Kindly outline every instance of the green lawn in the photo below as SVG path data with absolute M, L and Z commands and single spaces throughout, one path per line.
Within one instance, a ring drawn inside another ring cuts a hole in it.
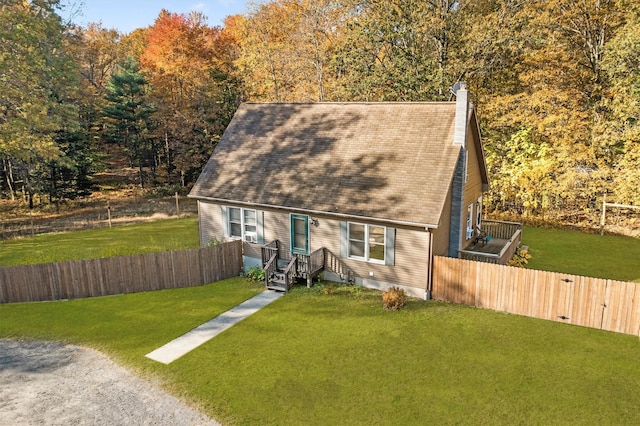
M 0 267 L 5 266 L 53 262 L 69 260 L 97 258 L 198 247 L 199 243 L 197 224 L 197 219 L 193 217 L 174 219 L 108 228 L 103 228 L 71 232 L 44 234 L 29 238 L 0 241 Z
M 575 231 L 546 228 L 525 227 L 523 231 L 523 244 L 528 245 L 532 257 L 528 263 L 529 268 L 601 278 L 640 282 L 640 239 L 622 236 L 589 234 Z
M 204 408 L 208 414 L 228 424 L 350 424 L 635 424 L 640 416 L 640 370 L 637 363 L 639 343 L 636 337 L 438 302 L 411 301 L 405 310 L 394 312 L 382 310 L 380 292 L 342 286 L 330 294 L 323 294 L 319 285 L 311 289 L 296 287 L 292 292 L 168 366 L 146 359 L 143 355 L 259 291 L 261 287 L 238 278 L 200 287 L 60 302 L 0 305 L 0 337 L 58 340 L 94 347 L 165 385 L 170 391 Z

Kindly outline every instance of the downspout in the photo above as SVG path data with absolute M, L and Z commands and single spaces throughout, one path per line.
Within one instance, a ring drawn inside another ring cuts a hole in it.
M 433 233 L 427 227 L 427 231 L 429 234 L 429 248 L 428 263 L 427 286 L 424 297 L 424 300 L 432 300 L 433 276 Z

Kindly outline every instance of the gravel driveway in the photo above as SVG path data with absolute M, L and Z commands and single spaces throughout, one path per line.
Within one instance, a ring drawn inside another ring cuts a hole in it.
M 189 425 L 219 425 L 212 420 L 188 407 L 172 396 L 133 375 L 97 351 L 65 344 L 45 342 L 0 340 L 0 425 Z

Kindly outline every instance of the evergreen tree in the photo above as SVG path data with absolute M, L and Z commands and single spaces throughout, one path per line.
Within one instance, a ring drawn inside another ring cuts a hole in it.
M 150 136 L 150 117 L 154 110 L 153 106 L 146 100 L 147 79 L 140 73 L 138 64 L 131 58 L 127 58 L 122 64 L 120 72 L 114 73 L 107 85 L 106 104 L 104 112 L 108 125 L 108 139 L 124 147 L 132 166 L 137 166 L 140 186 L 144 189 L 145 183 L 143 167 L 147 164 L 147 160 L 153 157 L 153 142 Z

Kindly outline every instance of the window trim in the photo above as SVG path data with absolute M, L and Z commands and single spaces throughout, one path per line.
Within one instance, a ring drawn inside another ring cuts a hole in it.
M 475 227 L 479 230 L 481 229 L 482 219 L 482 202 L 483 198 L 482 195 L 481 195 L 476 202 Z
M 227 206 L 227 221 L 226 225 L 229 238 L 236 240 L 240 239 L 244 242 L 259 243 L 259 235 L 258 226 L 259 228 L 258 211 L 255 209 L 246 209 L 241 207 Z M 250 226 L 254 226 L 256 229 L 253 236 L 252 241 L 246 241 L 247 231 L 246 232 L 245 213 L 247 211 L 253 211 L 255 218 L 255 224 Z M 237 224 L 239 222 L 232 222 L 232 218 L 231 209 L 238 209 L 240 212 L 240 217 L 241 235 L 239 236 L 232 235 L 232 225 L 233 223 Z
M 350 259 L 385 265 L 387 261 L 387 233 L 388 231 L 386 226 L 376 225 L 347 221 L 347 233 L 346 237 L 347 249 L 347 257 Z M 365 235 L 364 236 L 364 256 L 356 256 L 351 254 L 351 225 L 357 225 L 364 226 Z M 382 228 L 384 233 L 383 236 L 383 240 L 382 244 L 375 244 L 378 245 L 382 245 L 383 249 L 382 251 L 383 255 L 383 259 L 370 258 L 370 243 L 369 236 L 371 227 Z
M 474 234 L 473 225 L 473 208 L 474 204 L 473 203 L 468 205 L 467 211 L 466 230 L 466 240 L 472 239 Z

